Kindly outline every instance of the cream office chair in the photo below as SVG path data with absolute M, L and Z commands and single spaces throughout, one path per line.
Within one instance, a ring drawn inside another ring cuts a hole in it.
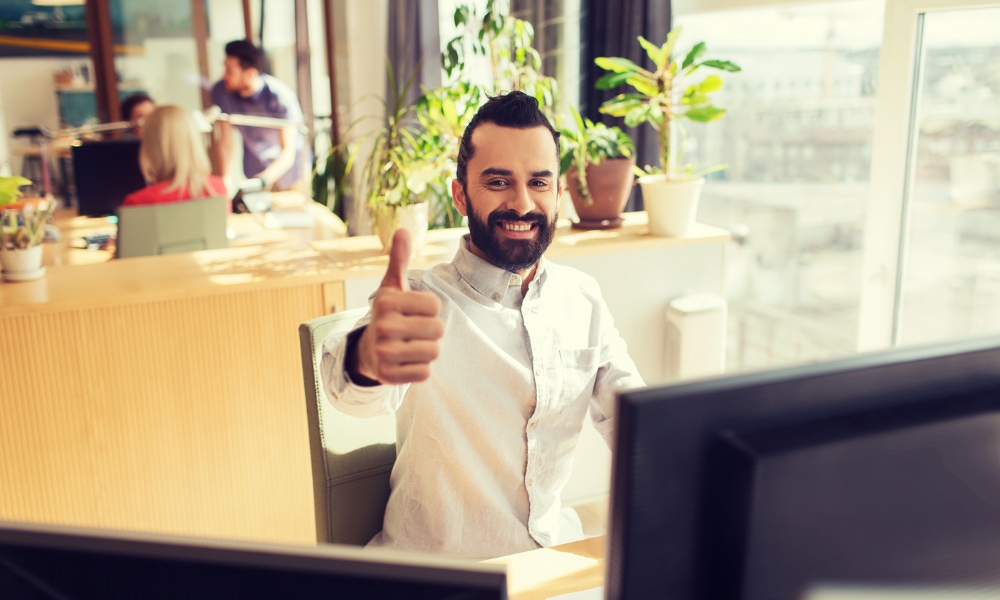
M 120 258 L 177 253 L 228 247 L 227 228 L 227 198 L 213 197 L 162 204 L 119 207 L 116 212 L 118 219 L 118 229 L 115 255 Z
M 343 312 L 307 321 L 299 327 L 307 409 L 318 543 L 341 543 L 363 545 L 382 529 L 384 513 L 389 496 L 389 478 L 396 456 L 395 415 L 364 419 L 351 417 L 336 410 L 324 398 L 319 372 L 320 356 L 323 340 L 333 333 L 350 331 L 367 310 L 363 308 Z

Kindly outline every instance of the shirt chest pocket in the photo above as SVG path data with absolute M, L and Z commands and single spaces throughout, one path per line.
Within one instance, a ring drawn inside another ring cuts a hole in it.
M 582 397 L 589 399 L 593 394 L 599 361 L 599 347 L 578 349 L 565 349 L 559 350 L 561 382 L 559 398 L 561 404 L 573 403 Z

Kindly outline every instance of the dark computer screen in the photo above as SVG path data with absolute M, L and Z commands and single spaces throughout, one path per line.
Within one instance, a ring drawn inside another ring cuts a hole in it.
M 309 600 L 338 598 L 475 600 L 506 598 L 506 577 L 501 566 L 341 546 L 299 547 L 231 542 L 0 522 L 0 595 L 4 600 L 179 599 L 191 600 L 224 598 Z
M 88 216 L 100 216 L 112 214 L 123 202 L 127 195 L 144 187 L 146 183 L 139 167 L 139 154 L 140 140 L 109 140 L 103 141 L 85 142 L 72 148 L 73 167 L 78 205 L 78 214 Z
M 627 392 L 619 395 L 618 430 L 614 463 L 607 575 L 608 598 L 795 600 L 815 585 L 1000 588 L 1000 377 L 1000 337 L 927 347 L 902 349 L 819 364 Z

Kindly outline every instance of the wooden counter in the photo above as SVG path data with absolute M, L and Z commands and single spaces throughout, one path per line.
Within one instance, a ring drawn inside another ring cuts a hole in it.
M 346 307 L 345 286 L 381 280 L 387 260 L 376 238 L 372 236 L 301 244 L 283 243 L 78 265 L 51 264 L 42 280 L 0 285 L 0 519 L 291 543 L 315 543 L 315 533 L 309 449 L 297 326 L 302 322 Z M 725 231 L 701 225 L 683 239 L 644 236 L 643 215 L 637 215 L 619 232 L 574 232 L 563 226 L 549 253 L 553 257 L 599 258 L 624 248 L 676 252 L 682 247 L 717 247 L 729 236 Z M 451 259 L 463 230 L 429 232 L 429 243 L 413 267 Z M 705 287 L 701 282 L 666 277 L 678 285 Z

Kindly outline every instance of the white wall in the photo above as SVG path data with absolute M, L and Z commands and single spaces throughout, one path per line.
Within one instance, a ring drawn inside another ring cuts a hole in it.
M 4 163 L 5 147 L 10 141 L 10 134 L 16 128 L 27 125 L 42 125 L 51 129 L 60 128 L 57 103 L 53 80 L 53 73 L 65 69 L 82 62 L 89 65 L 89 58 L 10 58 L 0 60 L 0 123 L 4 140 L 0 150 L 0 164 Z M 21 165 L 21 157 L 13 156 L 11 163 L 14 173 L 20 173 Z
M 346 6 L 350 118 L 347 122 L 352 123 L 364 118 L 349 134 L 350 138 L 356 140 L 368 133 L 383 126 L 384 109 L 380 99 L 386 96 L 386 62 L 388 6 L 387 0 L 349 0 Z M 371 233 L 369 219 L 357 200 L 347 216 L 351 235 Z M 358 176 L 363 169 L 363 159 L 371 148 L 370 140 L 360 148 L 355 169 L 354 190 L 359 191 Z

